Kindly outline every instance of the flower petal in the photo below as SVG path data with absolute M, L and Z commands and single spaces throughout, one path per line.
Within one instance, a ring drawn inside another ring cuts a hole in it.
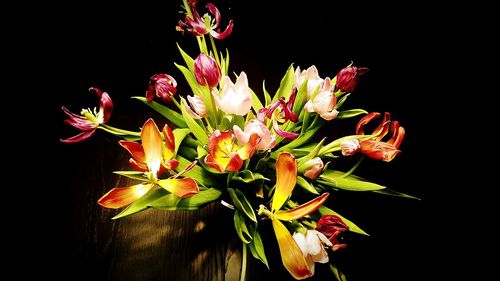
M 99 105 L 100 107 L 100 111 L 104 112 L 103 113 L 103 123 L 106 123 L 110 119 L 113 109 L 113 104 L 111 99 L 108 93 L 107 92 L 103 92 L 99 89 L 95 87 L 91 87 L 90 89 L 89 87 L 89 91 L 93 91 L 97 94 L 100 99 Z
M 310 201 L 295 208 L 289 210 L 276 212 L 275 217 L 276 219 L 288 221 L 295 220 L 303 217 L 315 211 L 320 207 L 321 207 L 326 200 L 330 193 L 323 193 L 323 194 Z
M 199 188 L 196 182 L 191 178 L 184 178 L 180 179 L 166 179 L 156 182 L 163 188 L 179 197 L 184 198 L 197 194 L 199 192 Z
M 126 141 L 122 140 L 118 142 L 118 143 L 130 153 L 133 158 L 139 162 L 144 163 L 146 162 L 146 160 L 144 152 L 142 145 L 136 142 Z
M 80 142 L 87 139 L 93 135 L 95 131 L 96 130 L 92 130 L 92 131 L 83 132 L 75 136 L 65 139 L 61 139 L 59 140 L 63 143 L 75 143 Z
M 119 188 L 114 188 L 107 193 L 98 200 L 98 204 L 106 208 L 110 208 L 115 209 L 123 207 L 130 204 L 145 195 L 151 188 L 153 184 L 139 184 L 134 186 Z
M 307 262 L 301 250 L 286 227 L 278 220 L 273 220 L 272 223 L 273 227 L 278 243 L 283 264 L 288 271 L 295 279 L 299 280 L 307 278 L 311 276 L 312 274 Z
M 232 32 L 233 26 L 233 22 L 231 19 L 228 24 L 228 25 L 224 31 L 220 33 L 213 30 L 210 31 L 211 36 L 219 40 L 224 39 L 229 36 Z
M 291 132 L 287 132 L 280 129 L 279 126 L 278 122 L 275 120 L 273 120 L 273 128 L 276 133 L 277 134 L 282 137 L 287 138 L 292 140 L 296 139 L 299 135 L 298 133 Z
M 215 25 L 212 27 L 215 29 L 219 26 L 221 18 L 221 15 L 217 7 L 212 3 L 207 3 L 206 7 L 215 17 Z
M 163 134 L 165 138 L 165 148 L 163 152 L 163 156 L 165 160 L 169 160 L 173 158 L 175 150 L 175 140 L 174 135 L 172 131 L 167 124 L 166 124 L 163 129 Z
M 253 156 L 254 152 L 255 152 L 257 143 L 261 140 L 260 136 L 257 134 L 252 134 L 249 139 L 247 143 L 241 148 L 237 151 L 238 154 L 242 160 L 245 160 Z
M 236 152 L 232 152 L 230 156 L 229 162 L 228 162 L 226 167 L 225 168 L 226 171 L 237 171 L 242 167 L 243 163 L 243 161 L 239 154 Z
M 148 168 L 146 164 L 141 162 L 136 161 L 134 158 L 130 158 L 129 160 L 129 164 L 137 171 L 143 172 L 147 172 L 148 170 Z
M 290 196 L 295 186 L 297 179 L 297 162 L 295 158 L 291 153 L 287 152 L 282 152 L 279 156 L 276 162 L 276 186 L 273 198 L 271 204 L 271 211 L 274 212 L 277 210 L 279 210 Z
M 401 151 L 396 148 L 393 144 L 389 144 L 384 142 L 372 140 L 365 140 L 360 143 L 360 148 L 362 153 L 375 160 L 379 160 L 383 161 L 388 162 L 392 161 Z
M 400 148 L 399 147 L 404 138 L 405 134 L 405 130 L 402 126 L 401 128 L 398 121 L 394 121 L 392 124 L 391 128 L 391 132 L 393 135 L 391 139 L 386 143 L 391 144 L 393 144 L 396 148 Z
M 142 145 L 144 150 L 146 161 L 149 171 L 153 172 L 155 176 L 159 170 L 161 164 L 162 156 L 163 144 L 159 129 L 158 128 L 154 121 L 150 117 L 146 122 L 143 127 L 141 133 L 141 137 Z
M 356 134 L 359 135 L 365 135 L 364 130 L 365 125 L 369 123 L 372 120 L 376 118 L 378 118 L 382 115 L 378 112 L 371 112 L 371 113 L 363 117 L 358 123 L 356 127 Z

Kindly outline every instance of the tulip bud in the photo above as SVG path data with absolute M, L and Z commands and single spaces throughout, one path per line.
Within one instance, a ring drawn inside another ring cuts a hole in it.
M 337 75 L 336 86 L 337 89 L 339 89 L 344 92 L 353 92 L 357 85 L 359 78 L 359 76 L 365 74 L 368 70 L 368 68 L 363 68 L 365 67 L 360 68 L 353 66 L 354 67 L 349 66 L 339 71 Z
M 188 112 L 192 117 L 197 119 L 200 118 L 207 117 L 208 115 L 205 104 L 202 98 L 196 95 L 192 95 L 194 96 L 187 96 L 188 101 L 190 105 L 190 109 L 186 108 Z
M 323 161 L 318 157 L 316 157 L 306 162 L 305 165 L 313 165 L 305 170 L 303 174 L 306 177 L 313 180 L 317 178 L 322 171 L 324 167 Z
M 211 89 L 217 86 L 221 78 L 221 71 L 215 60 L 211 57 L 208 56 L 203 53 L 199 53 L 201 54 L 196 58 L 194 66 L 194 73 L 197 81 L 200 85 L 204 86 L 208 84 L 209 88 Z
M 360 144 L 358 140 L 353 138 L 354 139 L 351 139 L 341 142 L 340 145 L 342 151 L 342 155 L 346 156 L 350 156 L 355 154 L 356 153 L 360 150 Z
M 322 233 L 328 237 L 332 236 L 333 235 L 338 231 L 343 232 L 349 228 L 342 220 L 339 216 L 333 215 L 323 215 L 317 223 L 316 230 Z
M 154 96 L 156 96 L 163 99 L 165 103 L 169 103 L 172 97 L 176 92 L 176 88 L 177 84 L 176 80 L 171 76 L 167 74 L 156 74 L 150 78 L 149 86 L 146 95 L 146 99 L 149 101 L 153 100 Z

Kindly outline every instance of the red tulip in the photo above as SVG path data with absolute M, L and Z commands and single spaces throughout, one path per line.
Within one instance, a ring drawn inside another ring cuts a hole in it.
M 203 86 L 208 85 L 210 89 L 211 89 L 217 86 L 221 78 L 221 71 L 215 60 L 211 57 L 204 54 L 205 53 L 200 53 L 200 55 L 196 58 L 194 66 L 194 72 L 196 79 L 199 84 Z
M 328 237 L 329 240 L 332 244 L 332 250 L 335 251 L 339 249 L 347 247 L 347 245 L 340 243 L 340 237 L 342 233 L 343 233 L 350 228 L 343 222 L 341 218 L 335 215 L 323 215 L 317 223 L 316 230 Z
M 337 89 L 339 89 L 344 92 L 353 92 L 357 85 L 359 78 L 359 76 L 365 74 L 368 70 L 368 68 L 364 68 L 364 67 L 359 68 L 354 66 L 349 66 L 339 71 L 337 75 L 336 86 Z
M 150 78 L 148 89 L 146 92 L 146 99 L 151 102 L 155 96 L 163 99 L 164 103 L 169 103 L 172 97 L 176 92 L 176 88 L 177 84 L 176 80 L 171 76 L 167 74 L 156 74 Z
M 219 24 L 220 26 L 221 15 L 219 11 L 215 5 L 211 3 L 207 3 L 206 7 L 215 18 L 215 24 L 209 14 L 205 14 L 203 18 L 199 15 L 193 4 L 192 7 L 193 18 L 186 15 L 185 22 L 179 21 L 176 29 L 183 32 L 185 31 L 192 34 L 196 36 L 202 36 L 206 34 L 210 34 L 214 38 L 219 39 L 223 39 L 227 37 L 231 34 L 233 27 L 233 22 L 234 21 L 230 20 L 228 25 L 224 31 L 220 33 Z

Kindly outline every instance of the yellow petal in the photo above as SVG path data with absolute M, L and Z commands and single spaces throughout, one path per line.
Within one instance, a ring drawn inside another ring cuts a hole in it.
M 166 124 L 163 129 L 163 133 L 165 138 L 165 147 L 164 154 L 163 156 L 165 160 L 169 160 L 173 158 L 175 149 L 175 142 L 174 135 L 172 131 L 167 124 Z
M 98 200 L 98 204 L 106 208 L 110 208 L 115 209 L 123 207 L 132 203 L 146 194 L 151 188 L 153 184 L 139 184 L 134 186 L 119 188 L 114 188 L 107 193 Z
M 276 212 L 275 217 L 276 219 L 288 221 L 295 220 L 303 217 L 317 210 L 326 200 L 330 193 L 323 193 L 323 194 L 310 201 L 295 208 L 289 210 Z
M 297 179 L 297 162 L 295 158 L 291 153 L 287 152 L 282 152 L 279 156 L 276 163 L 276 186 L 273 198 L 271 204 L 271 211 L 274 212 L 282 207 L 291 194 L 296 183 Z
M 191 178 L 183 178 L 181 179 L 167 179 L 161 180 L 157 182 L 161 187 L 174 194 L 182 198 L 188 197 L 196 194 L 199 192 L 199 188 L 196 182 Z
M 158 128 L 154 121 L 150 117 L 146 122 L 143 127 L 141 133 L 141 139 L 144 150 L 147 165 L 149 170 L 156 176 L 160 168 L 162 157 L 163 144 L 159 129 Z
M 312 273 L 304 256 L 301 250 L 286 227 L 279 220 L 275 219 L 272 222 L 272 223 L 278 243 L 283 264 L 288 271 L 295 279 L 299 280 L 304 279 L 310 277 Z

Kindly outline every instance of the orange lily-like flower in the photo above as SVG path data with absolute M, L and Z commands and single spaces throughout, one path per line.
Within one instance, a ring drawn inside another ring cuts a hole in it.
M 292 276 L 298 280 L 307 278 L 312 276 L 313 272 L 302 251 L 286 227 L 281 221 L 290 221 L 302 218 L 318 209 L 326 200 L 330 193 L 325 193 L 310 201 L 295 208 L 287 210 L 280 210 L 290 196 L 296 184 L 297 178 L 297 162 L 294 156 L 288 152 L 282 152 L 279 156 L 276 163 L 276 183 L 275 192 L 271 204 L 271 212 L 261 205 L 258 213 L 266 215 L 272 220 L 272 224 L 278 243 L 283 264 Z
M 243 146 L 238 145 L 236 142 L 236 138 L 232 131 L 229 130 L 221 132 L 219 130 L 215 130 L 211 135 L 208 141 L 209 154 L 205 158 L 205 163 L 220 172 L 229 171 L 237 171 L 243 166 L 243 161 L 249 158 L 255 153 L 256 145 L 260 138 L 258 134 L 252 134 L 250 137 L 248 142 Z
M 114 209 L 123 207 L 130 204 L 143 196 L 156 185 L 157 185 L 178 196 L 183 198 L 199 193 L 199 188 L 196 182 L 191 178 L 177 178 L 184 172 L 188 170 L 188 168 L 176 175 L 166 179 L 159 179 L 158 176 L 177 167 L 178 161 L 173 159 L 175 151 L 175 142 L 173 133 L 167 125 L 163 128 L 163 132 L 165 139 L 164 144 L 159 130 L 153 119 L 148 119 L 141 130 L 141 144 L 135 142 L 123 141 L 118 142 L 133 156 L 129 161 L 136 170 L 145 172 L 146 177 L 144 183 L 131 186 L 112 189 L 98 200 L 98 204 L 104 207 Z

